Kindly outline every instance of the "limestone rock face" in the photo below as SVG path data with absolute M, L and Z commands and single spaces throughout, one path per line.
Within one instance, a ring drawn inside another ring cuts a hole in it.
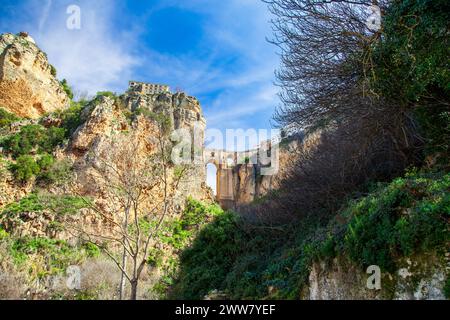
M 368 277 L 372 274 L 367 274 L 358 267 L 341 257 L 335 259 L 330 263 L 320 262 L 314 263 L 309 276 L 309 285 L 304 292 L 302 298 L 313 300 L 365 300 L 370 299 L 423 300 L 445 300 L 444 289 L 446 274 L 446 266 L 448 263 L 448 258 L 426 255 L 428 256 L 417 256 L 400 261 L 401 268 L 394 274 L 386 273 L 381 274 L 381 290 L 368 289 L 367 284 Z
M 22 117 L 35 119 L 47 113 L 67 107 L 69 103 L 69 99 L 59 82 L 52 74 L 52 68 L 47 59 L 46 55 L 36 45 L 33 39 L 26 34 L 15 35 L 6 33 L 0 36 L 0 106 L 10 112 Z
M 101 139 L 99 138 L 109 136 L 117 128 L 113 123 L 114 116 L 118 116 L 117 112 L 112 111 L 114 102 L 112 99 L 106 97 L 102 97 L 100 102 L 96 105 L 88 106 L 87 112 L 91 111 L 86 122 L 76 130 L 71 140 L 71 149 L 75 152 L 87 152 L 92 146 L 96 139 Z
M 131 111 L 135 111 L 139 109 L 145 109 L 154 112 L 163 112 L 171 118 L 173 129 L 188 128 L 192 128 L 195 123 L 204 128 L 206 127 L 206 122 L 199 102 L 196 98 L 189 96 L 182 92 L 173 94 L 168 92 L 159 94 L 141 94 L 132 92 L 125 95 L 125 106 Z

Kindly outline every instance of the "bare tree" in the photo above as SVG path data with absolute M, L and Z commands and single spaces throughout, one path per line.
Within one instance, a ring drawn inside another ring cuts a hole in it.
M 418 132 L 416 122 L 409 109 L 393 100 L 378 95 L 371 84 L 374 80 L 374 49 L 382 44 L 384 35 L 383 22 L 380 29 L 374 30 L 367 25 L 371 5 L 378 5 L 382 16 L 394 1 L 350 0 L 266 0 L 274 17 L 273 23 L 275 35 L 272 42 L 281 49 L 282 66 L 277 73 L 278 83 L 282 90 L 281 95 L 282 104 L 277 110 L 275 118 L 281 127 L 287 127 L 296 132 L 305 132 L 308 137 L 300 151 L 293 159 L 291 167 L 275 196 L 269 196 L 263 205 L 251 206 L 245 210 L 256 215 L 269 222 L 290 222 L 293 218 L 313 214 L 327 216 L 334 214 L 351 195 L 365 190 L 364 186 L 371 181 L 387 180 L 401 173 L 406 166 L 419 163 L 423 141 Z
M 171 161 L 171 154 L 172 144 L 168 138 L 162 124 L 158 123 L 153 137 L 143 137 L 137 133 L 126 138 L 119 141 L 111 140 L 107 148 L 95 153 L 90 156 L 90 160 L 98 185 L 106 186 L 106 190 L 97 190 L 94 196 L 108 200 L 102 203 L 90 201 L 84 198 L 87 205 L 96 216 L 104 222 L 107 231 L 101 234 L 92 230 L 90 225 L 71 224 L 67 227 L 73 230 L 85 240 L 99 246 L 115 263 L 122 275 L 119 291 L 120 299 L 124 298 L 126 283 L 129 283 L 131 290 L 130 299 L 137 299 L 139 280 L 147 262 L 149 251 L 152 247 L 158 244 L 158 233 L 173 206 L 178 185 L 189 169 L 189 165 L 178 167 L 174 175 L 174 167 Z

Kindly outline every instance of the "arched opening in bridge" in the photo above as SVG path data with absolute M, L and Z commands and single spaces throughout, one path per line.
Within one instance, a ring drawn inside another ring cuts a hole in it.
M 206 169 L 206 174 L 207 180 L 206 182 L 207 184 L 213 191 L 214 196 L 217 196 L 217 170 L 218 172 L 216 165 L 213 163 L 208 163 Z

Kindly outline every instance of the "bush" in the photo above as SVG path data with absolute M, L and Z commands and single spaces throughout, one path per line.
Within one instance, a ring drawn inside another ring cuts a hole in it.
M 447 276 L 447 277 L 444 288 L 444 294 L 447 299 L 450 299 L 450 276 Z
M 107 97 L 111 98 L 116 100 L 117 96 L 114 92 L 108 91 L 99 91 L 101 92 L 97 92 L 96 97 L 102 97 L 100 96 Z
M 29 125 L 22 127 L 19 133 L 12 135 L 4 141 L 1 146 L 15 158 L 17 158 L 23 155 L 27 155 L 36 149 L 38 153 L 52 153 L 55 147 L 62 143 L 65 137 L 65 128 L 51 127 L 47 129 L 40 125 Z
M 65 137 L 68 138 L 72 135 L 81 124 L 83 124 L 84 120 L 81 115 L 84 108 L 86 107 L 87 103 L 86 101 L 81 101 L 77 102 L 71 101 L 71 104 L 69 108 L 59 111 L 54 114 L 55 117 L 61 119 L 62 121 L 61 127 L 65 129 Z
M 12 239 L 12 243 L 10 247 L 10 254 L 17 266 L 29 265 L 29 273 L 32 277 L 41 279 L 49 275 L 55 275 L 64 272 L 68 266 L 79 264 L 85 257 L 85 253 L 77 248 L 69 245 L 66 241 L 50 239 L 45 237 L 38 237 L 34 238 L 30 237 L 23 237 L 25 238 Z M 33 264 L 27 264 L 28 260 L 35 260 L 38 257 L 45 257 L 45 263 Z
M 23 182 L 26 182 L 36 175 L 40 173 L 40 168 L 32 156 L 26 155 L 21 155 L 16 161 L 16 163 L 11 165 L 12 172 L 16 180 Z
M 55 67 L 54 66 L 50 64 L 50 71 L 53 77 L 56 77 L 57 75 L 57 71 Z
M 54 164 L 55 160 L 52 155 L 47 154 L 43 154 L 37 162 L 38 165 L 40 169 L 40 171 L 44 172 L 50 169 L 53 164 Z
M 300 221 L 275 228 L 263 225 L 250 225 L 232 213 L 220 213 L 213 222 L 203 227 L 191 246 L 182 253 L 181 258 L 180 274 L 173 288 L 172 297 L 187 299 L 201 299 L 212 290 L 223 291 L 230 299 L 300 299 L 302 287 L 307 284 L 311 266 L 314 261 L 326 261 L 337 256 L 346 256 L 363 268 L 373 264 L 378 265 L 386 271 L 396 270 L 398 262 L 401 258 L 425 252 L 443 253 L 450 237 L 450 231 L 447 224 L 450 210 L 450 174 L 440 173 L 423 173 L 413 172 L 388 184 L 381 184 L 366 197 L 349 203 L 342 211 L 339 216 L 327 221 L 313 215 Z
M 39 175 L 39 179 L 47 184 L 64 184 L 70 181 L 72 174 L 72 163 L 68 160 L 63 160 L 55 162 L 52 156 L 50 156 L 52 160 L 51 163 L 47 163 L 47 165 L 44 169 L 40 163 L 41 171 Z M 50 161 L 50 159 L 47 160 Z
M 221 213 L 213 222 L 205 227 L 199 234 L 190 248 L 186 249 L 182 254 L 181 259 L 181 271 L 174 290 L 178 298 L 187 299 L 201 299 L 211 290 L 221 288 L 228 272 L 231 268 L 236 257 L 241 248 L 238 244 L 240 239 L 237 226 L 238 217 L 232 213 Z
M 7 205 L 0 213 L 0 219 L 13 219 L 20 218 L 21 213 L 27 213 L 32 212 L 39 213 L 47 210 L 57 215 L 65 215 L 76 214 L 79 210 L 90 206 L 90 200 L 75 196 L 65 195 L 56 195 L 32 193 L 16 202 Z
M 396 262 L 398 258 L 411 255 L 418 252 L 438 250 L 444 248 L 450 236 L 450 232 L 447 225 L 450 209 L 450 196 L 448 192 L 450 185 L 450 174 L 414 174 L 403 178 L 399 178 L 387 186 L 365 198 L 353 204 L 344 213 L 351 218 L 345 238 L 345 250 L 352 260 L 364 267 L 371 265 L 377 265 L 388 271 L 394 271 L 397 267 Z
M 66 79 L 63 79 L 60 83 L 63 89 L 66 93 L 70 100 L 72 100 L 74 96 L 73 93 L 73 92 Z
M 16 116 L 8 112 L 2 108 L 0 106 L 0 129 L 3 128 L 9 128 L 10 125 L 15 122 L 19 120 L 21 120 Z

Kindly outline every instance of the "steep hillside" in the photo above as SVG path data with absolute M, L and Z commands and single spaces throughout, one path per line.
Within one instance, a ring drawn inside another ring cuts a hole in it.
M 381 184 L 366 197 L 349 203 L 336 217 L 327 222 L 313 216 L 308 219 L 293 224 L 275 227 L 246 223 L 239 215 L 224 212 L 212 223 L 204 228 L 194 242 L 182 255 L 180 275 L 173 290 L 173 298 L 200 299 L 209 294 L 218 292 L 232 299 L 431 299 L 444 299 L 449 293 L 448 266 L 450 262 L 448 253 L 450 198 L 450 174 L 414 172 L 389 184 Z M 366 271 L 371 264 L 381 268 L 381 289 L 372 289 L 366 286 L 369 276 Z
M 69 106 L 69 98 L 63 87 L 56 78 L 56 69 L 48 63 L 46 54 L 39 49 L 32 38 L 25 33 L 17 35 L 9 34 L 4 34 L 0 36 L 0 107 L 21 117 L 35 119 L 40 117 L 47 113 L 66 108 Z
M 190 223 L 183 220 L 189 201 L 201 200 L 212 202 L 211 190 L 205 186 L 205 169 L 200 156 L 200 162 L 195 164 L 178 164 L 171 160 L 172 151 L 181 138 L 171 134 L 182 130 L 191 140 L 196 134 L 196 141 L 202 142 L 206 124 L 199 101 L 183 93 L 157 92 L 138 92 L 132 88 L 121 96 L 110 92 L 100 92 L 89 101 L 69 101 L 70 88 L 66 82 L 59 83 L 54 77 L 45 56 L 25 33 L 17 36 L 7 34 L 2 36 L 2 68 L 0 107 L 0 275 L 2 282 L 1 298 L 15 297 L 32 299 L 65 298 L 117 298 L 120 274 L 106 253 L 111 250 L 113 257 L 120 256 L 119 243 L 114 243 L 125 231 L 132 237 L 143 230 L 154 230 L 147 259 L 139 297 L 159 297 L 167 289 L 161 279 L 173 276 L 176 268 L 177 251 L 185 245 L 192 235 L 180 229 L 180 224 Z M 71 265 L 80 265 L 87 274 L 94 270 L 90 282 L 83 284 L 83 292 L 77 294 L 53 282 L 64 279 L 66 270 Z M 133 226 L 123 227 L 125 216 L 129 217 L 130 211 L 134 213 Z M 25 83 L 30 92 L 20 87 L 20 83 Z M 187 154 L 195 156 L 190 148 Z M 104 275 L 95 279 L 95 273 Z

